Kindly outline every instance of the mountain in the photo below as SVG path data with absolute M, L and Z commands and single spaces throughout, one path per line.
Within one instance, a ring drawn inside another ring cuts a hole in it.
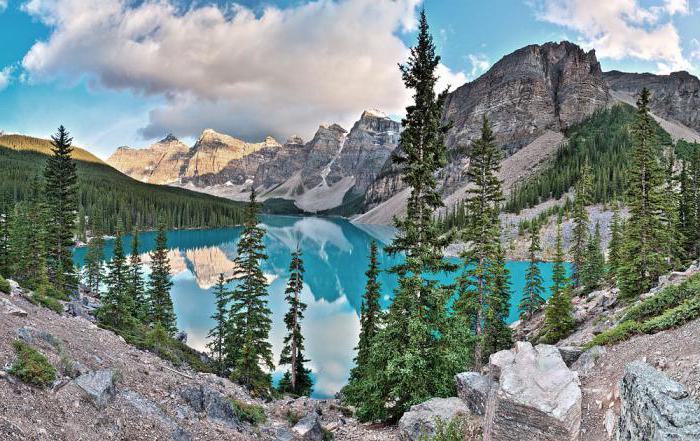
M 119 221 L 128 230 L 135 226 L 154 228 L 161 219 L 173 228 L 197 228 L 222 226 L 239 224 L 242 219 L 242 203 L 197 193 L 179 188 L 143 183 L 120 172 L 87 151 L 76 147 L 73 156 L 76 160 L 80 209 L 89 220 L 100 219 L 107 233 L 113 233 Z M 20 135 L 1 135 L 0 140 L 0 201 L 7 195 L 20 200 L 27 194 L 34 177 L 42 173 L 46 160 L 51 153 L 52 141 Z
M 305 143 L 299 136 L 292 136 L 282 146 L 270 136 L 260 143 L 248 143 L 237 138 L 206 129 L 191 149 L 173 137 L 169 136 L 145 149 L 120 148 L 106 161 L 126 174 L 142 181 L 168 184 L 238 200 L 247 200 L 251 189 L 255 187 L 261 201 L 285 200 L 299 211 L 316 212 L 337 208 L 353 200 L 361 200 L 367 189 L 375 179 L 398 143 L 400 124 L 378 111 L 370 110 L 364 112 L 349 132 L 337 124 L 321 124 L 312 139 Z

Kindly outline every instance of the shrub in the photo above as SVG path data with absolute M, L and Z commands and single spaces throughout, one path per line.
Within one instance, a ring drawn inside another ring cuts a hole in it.
M 594 337 L 585 347 L 587 349 L 596 345 L 606 345 L 622 341 L 639 332 L 639 324 L 635 321 L 630 320 L 623 322 L 612 328 Z
M 63 305 L 55 298 L 39 294 L 38 292 L 33 292 L 31 299 L 34 304 L 40 305 L 52 310 L 61 315 L 64 311 Z
M 696 318 L 700 317 L 700 297 L 687 300 L 677 307 L 667 310 L 662 314 L 643 323 L 640 327 L 640 331 L 649 334 L 680 326 Z
M 657 316 L 669 309 L 678 306 L 688 299 L 697 296 L 700 292 L 700 273 L 688 279 L 680 285 L 667 287 L 663 290 L 652 297 L 630 307 L 625 313 L 622 318 L 623 321 L 630 320 L 635 320 L 640 322 L 649 318 Z
M 434 434 L 431 437 L 423 436 L 419 439 L 422 441 L 461 441 L 466 439 L 466 420 L 462 417 L 456 417 L 449 421 L 448 423 L 438 417 L 435 421 L 436 426 Z
M 9 372 L 14 375 L 24 382 L 35 386 L 44 387 L 51 385 L 56 378 L 56 370 L 50 363 L 46 357 L 36 350 L 27 344 L 19 340 L 14 340 L 13 346 L 18 356 L 17 360 L 13 364 Z
M 302 414 L 292 409 L 288 409 L 286 414 L 286 418 L 290 425 L 294 426 L 303 418 Z
M 11 292 L 11 287 L 8 281 L 0 275 L 0 292 L 2 292 L 8 294 Z
M 243 402 L 235 399 L 230 399 L 234 411 L 238 418 L 243 421 L 248 422 L 254 425 L 257 425 L 265 422 L 267 418 L 265 414 L 264 409 L 260 406 Z
M 327 429 L 322 427 L 323 435 L 322 440 L 325 441 L 331 441 L 334 439 L 334 435 L 331 431 Z

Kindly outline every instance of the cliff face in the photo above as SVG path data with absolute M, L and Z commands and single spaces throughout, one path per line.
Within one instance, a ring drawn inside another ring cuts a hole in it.
M 658 75 L 647 73 L 640 74 L 636 73 L 627 73 L 616 71 L 612 71 L 602 74 L 611 90 L 625 93 L 635 96 L 645 87 L 651 91 L 651 110 L 660 117 L 680 123 L 696 131 L 700 131 L 700 79 L 684 71 L 674 72 L 669 75 Z
M 108 163 L 123 173 L 142 181 L 157 184 L 168 184 L 177 182 L 180 177 L 182 169 L 187 162 L 189 149 L 186 145 L 172 135 L 168 135 L 167 137 L 145 149 L 134 149 L 127 147 L 121 147 L 108 159 Z

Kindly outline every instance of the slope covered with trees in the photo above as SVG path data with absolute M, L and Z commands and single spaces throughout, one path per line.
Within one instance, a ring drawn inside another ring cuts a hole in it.
M 134 227 L 157 228 L 159 218 L 163 220 L 169 228 L 197 228 L 240 224 L 242 220 L 242 204 L 224 199 L 176 188 L 142 183 L 119 172 L 85 150 L 75 148 L 73 155 L 77 168 L 79 218 L 77 223 L 78 229 L 84 229 L 85 221 L 80 222 L 80 216 L 101 225 L 104 233 L 113 234 L 120 221 L 126 231 L 131 231 Z M 51 141 L 17 135 L 0 135 L 0 197 L 11 202 L 25 200 L 29 197 L 31 184 L 35 176 L 41 175 L 51 151 Z

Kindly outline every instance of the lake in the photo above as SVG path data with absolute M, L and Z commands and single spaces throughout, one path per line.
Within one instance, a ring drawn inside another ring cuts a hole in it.
M 282 320 L 287 308 L 284 297 L 291 251 L 299 245 L 302 249 L 305 268 L 303 299 L 308 305 L 302 328 L 306 341 L 306 355 L 315 378 L 314 397 L 321 398 L 332 396 L 341 389 L 347 380 L 360 330 L 359 315 L 371 240 L 376 240 L 380 246 L 379 259 L 383 270 L 397 263 L 399 258 L 383 253 L 383 247 L 391 241 L 394 229 L 384 226 L 355 225 L 342 219 L 282 216 L 264 216 L 260 219 L 267 231 L 265 242 L 269 258 L 262 266 L 269 283 L 269 305 L 273 315 L 273 328 L 270 336 L 275 358 L 279 356 L 286 331 Z M 189 230 L 171 231 L 167 234 L 173 281 L 172 295 L 178 328 L 188 333 L 188 345 L 202 351 L 206 343 L 206 336 L 213 323 L 210 317 L 214 310 L 213 288 L 220 273 L 231 276 L 236 246 L 242 227 L 204 230 Z M 513 290 L 509 322 L 517 320 L 517 308 L 523 287 L 527 262 L 511 261 L 506 265 L 510 271 Z M 380 277 L 383 290 L 382 306 L 386 308 L 390 303 L 393 291 L 397 284 L 396 277 L 383 272 Z M 154 246 L 155 232 L 140 233 L 142 255 L 147 273 L 148 253 Z M 541 267 L 546 286 L 550 286 L 552 265 L 542 262 Z M 74 254 L 75 265 L 82 266 L 87 248 L 77 248 Z M 111 258 L 113 241 L 106 241 L 106 259 Z M 441 280 L 452 283 L 456 274 L 442 274 Z M 124 239 L 127 256 L 131 238 L 127 235 Z M 281 371 L 274 374 L 275 379 L 281 376 Z

